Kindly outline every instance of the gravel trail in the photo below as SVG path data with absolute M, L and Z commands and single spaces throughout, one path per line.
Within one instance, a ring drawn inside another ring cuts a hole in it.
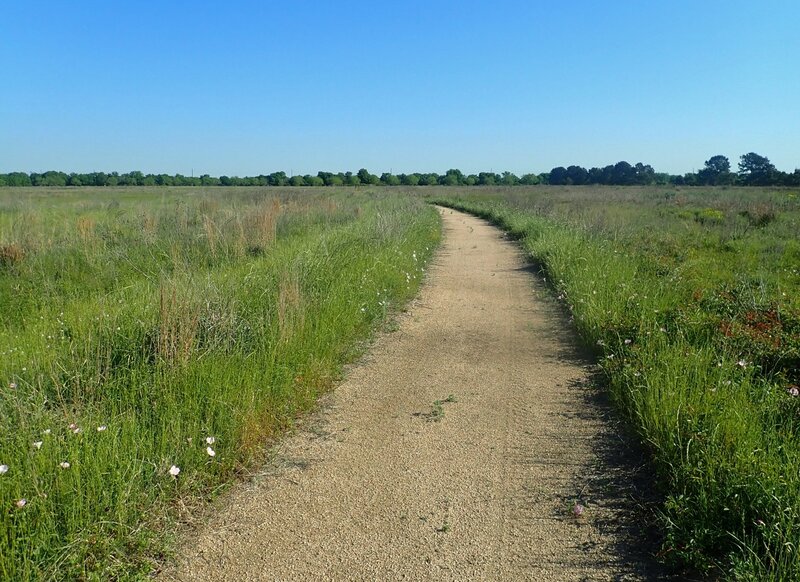
M 590 383 L 591 365 L 577 347 L 568 320 L 513 243 L 485 221 L 443 208 L 444 240 L 419 297 L 400 318 L 397 331 L 382 336 L 304 427 L 278 444 L 262 472 L 224 497 L 210 520 L 186 540 L 177 562 L 160 574 L 164 580 L 651 580 L 662 577 L 636 539 L 642 535 L 629 495 L 636 478 L 605 402 Z M 585 509 L 576 517 L 576 501 Z

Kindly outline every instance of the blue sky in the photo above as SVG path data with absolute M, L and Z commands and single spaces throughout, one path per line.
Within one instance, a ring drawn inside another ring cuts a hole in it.
M 787 171 L 800 167 L 800 6 L 795 0 L 611 1 L 313 1 L 62 1 L 15 0 L 3 6 L 3 31 L 0 37 L 0 171 L 129 171 L 248 176 L 280 170 L 296 173 L 367 169 L 376 172 L 444 171 L 449 168 L 540 173 L 558 165 L 604 165 L 622 160 L 650 163 L 658 170 L 679 173 L 699 168 L 713 154 L 727 155 L 735 166 L 740 155 L 753 150 Z

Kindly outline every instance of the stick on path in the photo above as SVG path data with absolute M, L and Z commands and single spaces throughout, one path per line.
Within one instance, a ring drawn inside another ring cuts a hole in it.
M 619 443 L 605 407 L 588 380 L 589 362 L 579 354 L 569 323 L 514 244 L 483 220 L 442 208 L 444 242 L 430 269 L 428 281 L 395 332 L 381 337 L 306 428 L 278 445 L 276 456 L 252 482 L 238 487 L 222 501 L 219 511 L 186 543 L 176 564 L 161 574 L 167 580 L 652 580 L 660 576 L 636 542 L 640 529 L 615 476 L 619 470 L 609 460 Z M 575 502 L 585 507 L 576 517 Z

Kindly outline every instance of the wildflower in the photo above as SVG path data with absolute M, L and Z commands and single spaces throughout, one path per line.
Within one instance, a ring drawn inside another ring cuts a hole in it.
M 206 450 L 207 454 L 211 457 L 213 457 L 217 454 L 216 453 L 210 446 L 206 448 Z
M 5 464 L 1 464 L 0 467 L 0 475 L 7 473 L 9 469 L 9 466 Z
M 58 465 L 63 469 L 68 469 L 72 466 L 71 465 L 69 462 L 63 461 Z
M 625 345 L 630 345 L 632 342 L 633 341 L 629 339 L 625 339 L 624 342 Z
M 72 429 L 72 432 L 75 434 L 79 434 L 81 432 L 81 428 L 77 427 L 76 427 Z
M 96 428 L 97 432 L 103 432 L 107 430 L 107 426 L 105 425 L 101 425 Z
M 51 434 L 51 429 L 47 428 L 49 429 L 45 429 L 43 432 L 44 435 L 47 435 Z
M 582 504 L 578 503 L 574 503 L 576 504 L 573 507 L 572 512 L 575 517 L 577 517 L 581 516 L 584 512 L 585 508 Z
M 205 440 L 207 444 L 212 445 L 215 443 L 215 437 L 211 436 L 205 438 Z
M 747 366 L 747 362 L 746 361 L 742 359 L 737 362 L 737 365 L 743 368 Z
M 800 389 L 797 385 L 793 385 L 788 388 L 787 387 L 787 392 L 790 396 L 795 397 L 796 397 L 800 396 Z
M 16 507 L 18 508 L 22 508 L 26 506 L 27 505 L 27 501 L 25 498 L 21 498 L 15 502 Z
M 173 478 L 177 477 L 181 470 L 180 468 L 174 465 L 173 465 L 169 468 L 168 472 Z
M 37 441 L 33 443 L 33 445 L 37 450 L 41 449 L 42 445 L 43 445 L 43 441 Z
M 15 382 L 11 382 L 9 385 L 9 388 L 14 389 L 18 388 L 17 387 L 17 384 Z
M 77 428 L 78 428 L 77 424 L 73 423 L 70 423 L 68 427 L 70 431 L 71 430 L 73 431 Z
M 664 327 L 660 327 L 660 332 L 665 333 L 667 332 L 667 329 Z

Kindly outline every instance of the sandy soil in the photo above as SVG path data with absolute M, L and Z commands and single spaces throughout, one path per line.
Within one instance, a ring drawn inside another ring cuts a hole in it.
M 305 427 L 273 449 L 265 468 L 251 481 L 225 496 L 209 521 L 187 539 L 177 563 L 160 574 L 165 580 L 650 580 L 662 577 L 637 538 L 642 536 L 631 494 L 634 473 L 606 404 L 590 382 L 591 366 L 577 348 L 567 319 L 513 243 L 482 220 L 442 209 L 445 237 L 420 296 L 400 318 L 398 331 L 383 336 Z M 582 515 L 573 514 L 576 501 L 585 506 Z

